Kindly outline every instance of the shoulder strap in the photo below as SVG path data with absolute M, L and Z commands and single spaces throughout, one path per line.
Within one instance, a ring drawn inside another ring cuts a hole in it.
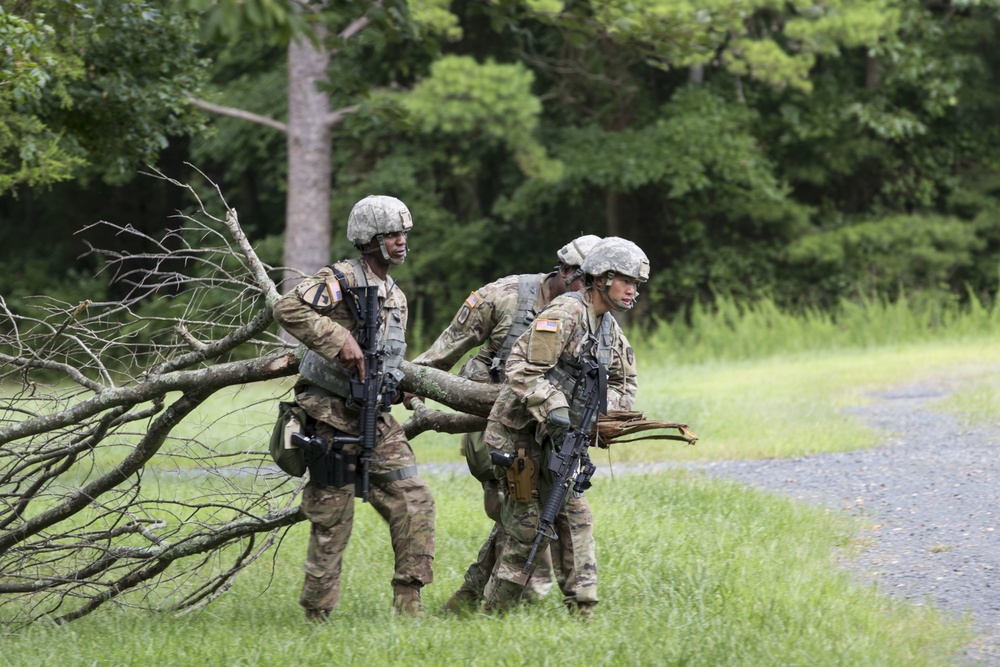
M 345 301 L 355 321 L 355 325 L 361 321 L 358 303 L 355 294 L 344 286 L 345 276 L 333 263 L 327 266 L 333 273 L 336 278 L 341 284 L 342 293 L 346 296 Z M 362 281 L 357 284 L 365 285 L 364 277 L 362 272 Z M 355 275 L 357 278 L 357 269 L 355 266 Z
M 495 381 L 500 381 L 504 366 L 515 341 L 524 333 L 536 316 L 535 308 L 538 292 L 542 279 L 539 274 L 520 274 L 518 278 L 518 298 L 508 331 L 503 343 L 497 351 L 491 361 L 490 372 Z

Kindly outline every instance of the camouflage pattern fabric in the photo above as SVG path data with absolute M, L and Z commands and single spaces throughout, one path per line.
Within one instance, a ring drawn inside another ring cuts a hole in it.
M 507 610 L 533 597 L 532 592 L 520 584 L 523 569 L 534 542 L 544 500 L 551 490 L 552 482 L 547 470 L 541 467 L 541 460 L 547 460 L 552 445 L 547 441 L 542 445 L 533 442 L 527 453 L 535 461 L 536 469 L 542 471 L 530 503 L 518 503 L 511 494 L 503 494 L 500 525 L 507 535 L 492 573 L 484 588 L 483 596 L 490 610 Z M 554 526 L 559 538 L 548 543 L 558 586 L 567 605 L 594 604 L 598 603 L 596 552 L 593 534 L 593 517 L 585 498 L 574 498 L 571 493 Z M 518 442 L 520 448 L 529 432 L 513 433 L 497 422 L 490 422 L 486 432 L 487 443 L 498 448 L 500 443 Z
M 472 593 L 476 599 L 484 599 L 484 593 L 487 582 L 496 565 L 507 539 L 507 534 L 503 527 L 501 515 L 505 493 L 500 482 L 483 482 L 485 513 L 495 522 L 490 533 L 478 552 L 476 561 L 469 565 L 463 578 L 462 588 Z M 536 566 L 524 593 L 526 599 L 531 600 L 543 598 L 552 587 L 553 565 L 551 551 L 547 548 L 536 555 Z M 565 581 L 568 576 L 561 572 L 556 575 L 558 580 Z
M 382 484 L 377 481 L 377 476 L 415 463 L 415 459 L 401 427 L 397 423 L 374 449 L 371 465 L 370 503 L 388 523 L 395 560 L 395 569 L 391 581 L 393 585 L 423 586 L 433 581 L 432 567 L 434 551 L 434 503 L 427 485 L 419 475 Z M 344 487 L 319 489 L 308 483 L 303 493 L 302 510 L 311 523 L 310 541 L 304 566 L 305 580 L 300 597 L 300 604 L 307 609 L 331 610 L 339 599 L 342 556 L 351 534 L 354 512 L 354 483 Z M 328 438 L 334 435 L 333 429 L 322 423 L 317 426 L 317 435 Z M 350 453 L 357 453 L 357 445 L 349 445 L 344 449 Z
M 568 243 L 557 251 L 557 257 L 561 263 L 572 266 L 581 266 L 586 257 L 596 244 L 603 239 L 595 235 L 584 235 Z
M 342 261 L 334 264 L 344 277 L 344 285 L 340 284 L 330 267 L 325 267 L 312 277 L 303 281 L 276 303 L 273 310 L 276 321 L 289 333 L 329 362 L 338 363 L 337 356 L 356 325 L 355 320 L 343 298 L 347 287 L 355 286 L 354 262 Z M 380 304 L 387 317 L 383 318 L 380 339 L 384 339 L 389 326 L 388 317 L 398 318 L 397 325 L 405 329 L 408 316 L 407 300 L 401 290 L 392 282 L 383 281 L 370 271 L 366 263 L 361 262 L 367 284 L 378 286 Z M 358 434 L 358 415 L 347 409 L 343 401 L 338 399 L 301 405 L 311 417 L 348 433 Z M 379 413 L 380 430 L 393 419 L 389 413 Z M 334 283 L 341 291 L 341 300 L 333 301 L 329 295 L 337 290 L 329 288 Z M 300 394 L 309 383 L 300 377 L 295 393 Z
M 592 337 L 600 325 L 594 310 L 592 291 L 586 290 L 583 300 L 566 296 L 557 297 L 539 315 L 534 324 L 516 343 L 507 364 L 507 382 L 492 410 L 485 434 L 486 442 L 491 447 L 510 454 L 525 445 L 540 474 L 531 502 L 519 503 L 509 493 L 504 497 L 501 520 L 508 537 L 494 572 L 485 589 L 487 606 L 494 610 L 510 609 L 521 602 L 521 588 L 518 583 L 536 534 L 544 501 L 551 491 L 553 481 L 547 465 L 553 447 L 543 425 L 550 410 L 569 405 L 569 399 L 546 379 L 545 374 L 565 355 L 577 360 L 593 348 Z M 585 498 L 569 498 L 557 517 L 555 524 L 557 539 L 550 544 L 557 580 L 567 606 L 573 609 L 591 609 L 597 602 L 597 571 L 592 514 Z M 615 322 L 612 360 L 608 370 L 608 409 L 627 409 L 633 405 L 637 386 L 634 353 Z
M 434 551 L 434 502 L 429 488 L 418 475 L 390 482 L 379 482 L 377 477 L 417 463 L 400 424 L 388 413 L 379 413 L 377 444 L 372 453 L 370 503 L 388 523 L 396 562 L 391 584 L 417 587 L 431 583 Z M 354 509 L 354 486 L 319 489 L 308 483 L 303 494 L 302 510 L 312 524 L 305 567 L 305 581 L 299 602 L 308 610 L 330 610 L 338 603 L 342 555 L 350 536 Z M 344 301 L 335 299 L 337 291 L 328 287 L 337 278 L 326 266 L 280 299 L 274 307 L 274 317 L 284 329 L 329 361 L 335 360 L 355 324 L 354 319 Z M 317 423 L 317 435 L 330 438 L 335 430 L 358 434 L 358 414 L 347 408 L 344 399 L 317 388 L 300 378 L 295 387 L 296 401 Z M 391 288 L 362 264 L 368 284 L 379 286 L 380 301 L 387 310 L 396 313 L 405 329 L 407 309 L 405 297 L 398 288 Z M 335 265 L 344 274 L 345 288 L 355 283 L 352 264 L 340 262 Z M 344 451 L 349 454 L 358 454 L 359 445 L 347 444 Z
M 611 272 L 619 273 L 646 282 L 649 277 L 649 262 L 644 252 L 632 241 L 619 237 L 607 237 L 593 247 L 581 266 L 582 270 L 589 275 L 596 276 Z
M 515 344 L 507 363 L 507 382 L 502 389 L 489 417 L 516 431 L 537 423 L 544 423 L 549 412 L 560 407 L 568 407 L 568 398 L 546 379 L 545 373 L 556 365 L 561 355 L 577 358 L 587 351 L 600 323 L 594 313 L 592 291 L 587 289 L 582 301 L 569 295 L 557 296 L 538 316 L 535 323 Z M 637 374 L 633 350 L 617 322 L 612 321 L 612 358 L 608 368 L 608 410 L 629 410 L 634 403 L 637 387 Z
M 468 352 L 481 345 L 476 357 L 487 369 L 497 350 L 503 345 L 515 313 L 518 299 L 518 275 L 512 275 L 497 280 L 471 293 L 460 308 L 449 325 L 428 349 L 414 359 L 412 363 L 448 371 Z M 540 311 L 549 300 L 543 282 L 549 274 L 537 274 L 540 286 L 536 303 L 536 312 Z M 489 375 L 469 378 L 479 381 L 490 382 Z
M 512 275 L 497 280 L 470 293 L 449 325 L 428 349 L 414 359 L 412 363 L 449 371 L 468 352 L 478 346 L 482 346 L 462 375 L 476 381 L 491 382 L 488 370 L 492 359 L 504 343 L 517 309 L 519 275 Z M 484 504 L 487 516 L 495 521 L 495 525 L 479 551 L 476 560 L 468 566 L 461 588 L 480 599 L 507 536 L 500 522 L 502 491 L 498 484 L 486 482 L 484 486 Z M 530 597 L 542 598 L 552 586 L 552 568 L 550 555 L 547 549 L 538 559 L 538 565 L 528 587 Z M 543 282 L 552 274 L 538 274 L 539 287 L 535 307 L 536 312 L 540 311 L 550 298 Z M 472 440 L 482 440 L 482 433 L 463 434 L 462 448 L 472 447 Z
M 353 207 L 348 219 L 347 232 L 348 239 L 356 246 L 364 245 L 377 235 L 410 230 L 412 226 L 412 217 L 410 212 L 403 202 L 394 197 L 383 195 L 371 195 L 359 201 Z

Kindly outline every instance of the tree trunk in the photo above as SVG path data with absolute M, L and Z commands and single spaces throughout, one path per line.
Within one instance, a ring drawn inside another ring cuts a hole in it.
M 301 277 L 300 273 L 308 275 L 328 263 L 331 243 L 330 220 L 331 161 L 332 157 L 329 98 L 317 85 L 324 80 L 331 55 L 324 43 L 327 30 L 318 22 L 315 26 L 319 48 L 303 35 L 292 41 L 288 48 L 288 118 L 287 139 L 288 163 L 286 218 L 286 234 L 283 259 L 285 270 L 283 291 L 291 288 Z

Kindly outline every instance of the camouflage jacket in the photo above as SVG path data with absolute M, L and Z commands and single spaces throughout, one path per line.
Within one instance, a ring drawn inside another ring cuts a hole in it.
M 412 363 L 448 371 L 468 352 L 477 346 L 482 346 L 476 355 L 469 372 L 462 375 L 481 382 L 491 382 L 488 370 L 493 359 L 503 345 L 517 310 L 519 275 L 511 275 L 497 280 L 471 293 L 448 326 L 438 337 L 431 347 L 414 359 Z M 537 274 L 538 286 L 534 309 L 537 314 L 547 302 L 543 281 L 551 274 Z
M 569 398 L 546 378 L 546 373 L 556 365 L 562 356 L 577 359 L 586 353 L 600 325 L 600 319 L 595 315 L 592 291 L 585 290 L 582 300 L 567 294 L 556 298 L 539 314 L 534 323 L 516 342 L 508 360 L 506 368 L 507 383 L 502 389 L 489 417 L 512 429 L 520 430 L 535 422 L 544 423 L 549 412 L 556 408 L 569 406 Z M 633 406 L 637 389 L 637 377 L 634 352 L 617 322 L 613 320 L 611 360 L 608 369 L 607 406 L 609 410 L 628 410 Z
M 330 267 L 324 267 L 315 275 L 303 281 L 277 301 L 273 310 L 274 318 L 287 332 L 332 364 L 340 364 L 337 357 L 356 324 L 355 320 L 344 298 L 347 297 L 346 288 L 358 284 L 354 269 L 360 266 L 368 285 L 378 285 L 383 315 L 380 341 L 384 340 L 391 317 L 396 328 L 405 330 L 407 319 L 407 304 L 405 296 L 392 279 L 383 281 L 370 270 L 365 262 L 356 259 L 337 262 L 333 265 L 344 275 L 344 281 L 339 283 Z M 296 400 L 310 416 L 349 433 L 358 433 L 358 414 L 346 408 L 344 399 L 319 392 L 309 392 L 310 384 L 301 376 L 296 385 Z M 379 413 L 380 419 L 391 425 L 394 421 L 390 413 Z

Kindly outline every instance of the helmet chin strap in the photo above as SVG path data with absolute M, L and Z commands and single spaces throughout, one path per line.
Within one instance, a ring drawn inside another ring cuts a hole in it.
M 408 254 L 408 249 L 404 250 L 404 258 L 397 260 L 391 257 L 388 252 L 385 245 L 383 234 L 378 234 L 375 238 L 378 244 L 378 250 L 385 261 L 386 261 L 393 265 L 400 265 L 404 263 L 406 254 Z M 371 254 L 376 252 L 376 248 L 371 248 L 367 250 L 361 250 L 361 254 Z
M 610 284 L 615 274 L 613 272 L 609 272 L 606 276 L 603 286 L 595 285 L 612 309 L 617 312 L 626 312 L 632 309 L 637 299 L 633 298 L 631 304 L 627 305 L 616 300 L 610 296 Z

